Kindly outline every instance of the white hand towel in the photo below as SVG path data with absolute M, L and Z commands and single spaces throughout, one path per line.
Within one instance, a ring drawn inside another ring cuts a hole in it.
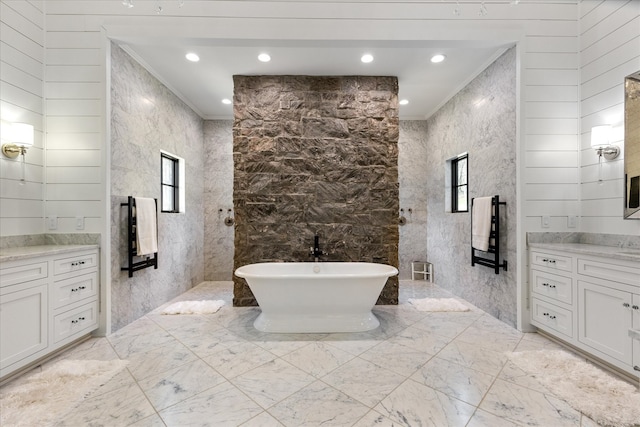
M 473 248 L 483 251 L 487 251 L 489 246 L 491 227 L 492 205 L 492 197 L 482 197 L 474 199 L 472 209 L 472 244 Z
M 157 246 L 157 227 L 156 204 L 154 199 L 150 198 L 141 198 L 135 197 L 136 211 L 136 247 L 138 256 L 152 254 L 158 251 Z

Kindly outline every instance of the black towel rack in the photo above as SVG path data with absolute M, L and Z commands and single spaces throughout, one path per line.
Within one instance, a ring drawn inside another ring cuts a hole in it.
M 158 254 L 156 251 L 152 257 L 144 255 L 144 258 L 137 255 L 136 240 L 136 218 L 134 214 L 135 200 L 132 196 L 128 196 L 128 202 L 119 204 L 122 207 L 127 207 L 127 245 L 128 249 L 127 254 L 128 262 L 127 266 L 121 268 L 122 271 L 128 271 L 128 277 L 133 277 L 133 272 L 150 267 L 158 268 Z M 157 199 L 154 199 L 156 206 L 156 220 L 157 218 Z M 134 257 L 143 258 L 134 262 Z
M 492 197 L 491 206 L 492 204 L 491 226 L 489 244 L 489 249 L 485 252 L 494 256 L 487 258 L 476 255 L 476 251 L 482 252 L 473 247 L 473 211 L 471 213 L 471 228 L 472 232 L 471 251 L 471 265 L 473 266 L 477 264 L 489 267 L 494 269 L 495 274 L 499 274 L 501 266 L 507 272 L 507 261 L 505 260 L 501 263 L 499 262 L 500 250 L 500 209 L 500 205 L 506 205 L 506 202 L 500 202 L 498 194 Z M 472 210 L 473 210 L 474 198 L 472 198 L 471 205 Z

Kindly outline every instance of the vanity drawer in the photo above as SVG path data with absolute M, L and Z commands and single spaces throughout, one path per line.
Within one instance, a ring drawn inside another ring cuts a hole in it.
M 533 298 L 532 301 L 532 320 L 536 323 L 543 329 L 548 328 L 570 339 L 574 339 L 573 326 L 573 319 L 572 312 L 549 303 Z
M 578 259 L 578 274 L 627 284 L 635 286 L 640 286 L 640 268 L 637 268 L 621 265 L 603 263 L 603 262 L 586 259 Z
M 48 262 L 35 262 L 29 264 L 21 265 L 0 269 L 0 286 L 3 287 L 45 278 L 48 277 Z
M 573 304 L 573 282 L 572 278 L 553 274 L 536 270 L 531 270 L 532 292 L 542 295 L 567 304 Z
M 98 291 L 98 272 L 93 272 L 83 275 L 74 277 L 53 283 L 53 308 L 57 309 L 69 304 L 89 297 L 96 296 Z
M 54 339 L 54 344 L 75 335 L 89 332 L 97 328 L 98 324 L 98 303 L 97 300 L 55 316 L 53 325 Z
M 84 270 L 97 267 L 98 263 L 98 257 L 97 252 L 92 252 L 88 253 L 82 254 L 66 258 L 57 259 L 53 261 L 53 265 L 54 275 L 57 275 L 71 272 Z
M 531 251 L 531 264 L 535 266 L 540 266 L 557 270 L 569 272 L 573 272 L 573 258 L 559 255 L 552 254 L 541 252 Z

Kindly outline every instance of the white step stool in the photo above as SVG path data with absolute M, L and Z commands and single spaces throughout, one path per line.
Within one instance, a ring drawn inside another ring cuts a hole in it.
M 413 261 L 412 264 L 412 280 L 423 280 L 433 282 L 433 267 L 431 263 L 424 261 Z M 415 277 L 418 276 L 418 279 Z

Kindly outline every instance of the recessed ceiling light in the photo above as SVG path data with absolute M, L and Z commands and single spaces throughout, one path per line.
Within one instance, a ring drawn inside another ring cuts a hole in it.
M 442 54 L 437 54 L 431 57 L 431 62 L 434 63 L 439 63 L 445 60 L 446 56 Z
M 374 58 L 373 57 L 371 54 L 366 54 L 361 57 L 361 61 L 364 63 L 368 63 L 372 62 Z
M 399 101 L 399 104 L 402 105 L 406 105 L 410 102 L 406 99 L 403 99 Z
M 200 59 L 198 55 L 194 53 L 190 52 L 192 53 L 188 53 L 185 55 L 186 59 L 192 62 L 198 62 Z
M 230 99 L 226 98 L 224 99 L 222 99 L 222 103 L 228 105 L 232 103 L 232 101 Z
M 262 62 L 269 62 L 271 59 L 270 55 L 266 53 L 262 53 L 258 55 L 258 60 Z

